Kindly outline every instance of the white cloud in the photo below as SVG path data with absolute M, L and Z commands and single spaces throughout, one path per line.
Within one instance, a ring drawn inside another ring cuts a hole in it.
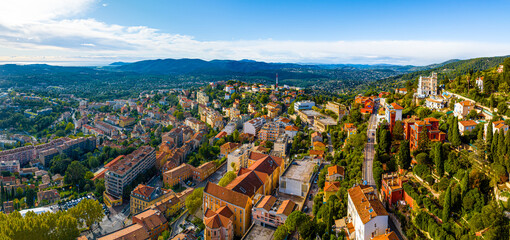
M 2 0 L 0 4 L 0 61 L 8 62 L 27 61 L 62 61 L 85 62 L 89 64 L 103 64 L 115 61 L 132 61 L 156 58 L 200 58 L 208 60 L 215 59 L 249 59 L 273 62 L 346 63 L 383 63 L 406 64 L 427 64 L 455 58 L 466 58 L 510 54 L 510 44 L 506 43 L 427 41 L 335 41 L 323 42 L 265 40 L 199 41 L 191 36 L 163 33 L 156 29 L 144 26 L 124 26 L 106 23 L 83 17 L 84 13 L 99 1 L 93 0 Z

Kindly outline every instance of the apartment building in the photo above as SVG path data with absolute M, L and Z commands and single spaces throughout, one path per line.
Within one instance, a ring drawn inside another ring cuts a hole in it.
M 338 119 L 340 119 L 345 115 L 349 114 L 349 112 L 345 106 L 339 103 L 331 101 L 329 101 L 326 105 L 326 109 L 331 111 L 337 115 L 338 117 Z
M 0 171 L 16 172 L 20 172 L 20 165 L 19 161 L 14 160 L 11 160 L 7 161 L 0 161 Z
M 252 210 L 252 215 L 253 223 L 258 225 L 263 226 L 277 227 L 285 223 L 287 218 L 296 208 L 297 204 L 290 200 L 280 200 L 275 197 L 270 195 L 266 195 L 257 202 L 254 206 Z
M 105 203 L 110 206 L 120 204 L 122 204 L 122 195 L 125 186 L 129 184 L 139 175 L 155 165 L 156 159 L 155 149 L 149 146 L 143 146 L 108 167 L 105 173 L 105 189 L 104 195 Z
M 409 139 L 411 150 L 415 150 L 418 148 L 418 144 L 423 134 L 419 134 L 427 130 L 427 136 L 431 142 L 444 142 L 446 139 L 446 133 L 439 130 L 439 120 L 434 118 L 426 118 L 422 120 L 415 116 L 407 119 L 403 120 L 404 126 L 404 135 L 407 141 Z
M 385 109 L 385 118 L 386 120 L 389 124 L 390 128 L 390 132 L 392 132 L 396 121 L 401 121 L 402 119 L 402 112 L 404 108 L 397 104 L 397 103 L 394 102 L 390 104 L 386 104 Z
M 95 149 L 96 145 L 96 137 L 81 138 L 71 139 L 66 137 L 52 140 L 51 142 L 35 146 L 32 145 L 3 151 L 0 152 L 0 161 L 18 161 L 21 167 L 31 162 L 39 161 L 43 164 L 47 164 L 53 157 L 59 154 L 66 154 L 68 155 L 73 152 L 73 150 L 78 148 L 82 151 L 91 151 Z
M 467 100 L 456 103 L 454 106 L 454 115 L 457 117 L 462 117 L 460 118 L 466 117 L 469 113 L 470 111 L 474 109 L 474 104 L 470 101 Z
M 413 205 L 413 201 L 405 192 L 403 186 L 404 183 L 408 182 L 409 179 L 405 176 L 400 175 L 395 172 L 394 173 L 384 174 L 382 175 L 381 194 L 382 199 L 384 203 L 393 208 L 400 201 L 405 200 L 409 206 Z
M 337 125 L 338 121 L 328 116 L 321 116 L 323 117 L 315 118 L 314 123 L 314 127 L 320 132 L 327 132 L 332 128 Z
M 299 111 L 306 110 L 310 110 L 315 106 L 315 102 L 306 100 L 308 101 L 303 101 L 295 102 L 294 105 L 294 109 L 296 112 Z
M 199 104 L 202 104 L 207 105 L 209 101 L 209 97 L 206 93 L 202 91 L 198 91 L 196 95 L 197 95 L 197 100 Z
M 279 135 L 280 135 L 284 133 L 284 129 L 282 124 L 275 122 L 269 122 L 265 124 L 264 124 L 260 130 L 258 134 L 258 136 L 259 140 L 264 141 L 268 141 L 275 142 Z
M 441 97 L 428 97 L 430 98 L 426 98 L 425 102 L 425 106 L 430 109 L 434 109 L 438 110 L 442 109 L 446 107 L 446 101 Z
M 146 185 L 140 184 L 131 192 L 130 199 L 130 211 L 133 216 L 145 210 L 153 204 L 158 201 L 162 199 L 165 195 L 165 191 L 158 187 L 153 187 Z
M 257 135 L 258 133 L 258 132 L 266 122 L 267 121 L 263 118 L 259 117 L 260 118 L 255 118 L 248 121 L 243 124 L 243 133 L 249 133 L 247 134 Z
M 199 132 L 203 130 L 207 130 L 207 125 L 203 122 L 193 117 L 189 117 L 185 119 L 185 125 L 189 126 L 192 129 L 196 132 Z
M 194 167 L 186 163 L 184 163 L 177 167 L 167 171 L 163 173 L 163 179 L 164 183 L 168 186 L 173 186 L 180 182 L 180 181 L 184 181 L 191 178 L 196 181 L 200 182 L 206 179 L 216 170 L 216 166 L 214 162 L 207 162 L 197 167 Z
M 388 225 L 388 214 L 381 202 L 378 200 L 377 195 L 373 187 L 362 185 L 358 185 L 348 190 L 348 203 L 347 216 L 348 222 L 353 224 L 355 233 L 353 238 L 356 240 L 372 239 L 377 236 L 387 233 Z

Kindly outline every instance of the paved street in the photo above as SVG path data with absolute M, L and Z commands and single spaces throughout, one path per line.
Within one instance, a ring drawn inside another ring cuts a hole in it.
M 99 226 L 94 227 L 93 232 L 86 235 L 90 239 L 94 239 L 100 236 L 102 236 L 118 230 L 124 227 L 124 220 L 128 217 L 129 213 L 129 203 L 126 203 L 121 206 L 115 208 L 111 208 L 111 212 L 109 217 L 105 216 Z
M 372 114 L 370 118 L 369 123 L 367 129 L 367 141 L 368 141 L 365 147 L 365 154 L 363 166 L 363 178 L 367 183 L 369 185 L 375 186 L 375 181 L 373 177 L 373 173 L 372 169 L 373 165 L 373 160 L 375 152 L 374 146 L 376 139 L 376 128 L 377 124 L 376 123 L 377 119 L 375 114 Z

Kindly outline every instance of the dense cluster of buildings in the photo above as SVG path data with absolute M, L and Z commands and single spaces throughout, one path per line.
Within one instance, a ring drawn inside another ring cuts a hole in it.
M 4 166 L 6 169 L 17 170 L 20 168 L 15 166 L 24 166 L 30 163 L 35 164 L 41 163 L 43 166 L 47 166 L 52 158 L 58 155 L 63 154 L 70 155 L 76 148 L 83 152 L 93 151 L 96 147 L 96 138 L 92 137 L 82 138 L 84 137 L 72 139 L 67 137 L 55 139 L 44 144 L 34 146 L 30 145 L 18 148 L 2 151 L 0 153 L 0 162 L 4 162 Z
M 277 186 L 280 176 L 284 169 L 285 164 L 282 158 L 252 152 L 246 162 L 248 164 L 239 166 L 236 172 L 237 177 L 234 180 L 224 187 L 208 182 L 204 190 L 203 202 L 204 214 L 204 223 L 206 227 L 205 234 L 205 239 L 233 239 L 233 236 L 242 236 L 247 230 L 251 223 L 252 205 L 256 202 L 263 196 L 270 195 Z

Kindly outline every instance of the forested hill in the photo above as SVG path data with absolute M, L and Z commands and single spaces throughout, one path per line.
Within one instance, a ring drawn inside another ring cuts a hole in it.
M 437 72 L 441 76 L 449 78 L 447 79 L 452 79 L 458 76 L 463 75 L 468 73 L 472 73 L 485 70 L 491 68 L 493 68 L 503 63 L 504 59 L 510 57 L 510 56 L 501 56 L 497 57 L 490 57 L 476 58 L 464 60 L 459 60 L 440 65 L 436 67 L 428 69 L 404 74 L 397 76 L 391 77 L 387 79 L 389 81 L 401 79 L 404 80 L 411 80 L 416 78 L 420 76 L 428 76 L 432 72 Z
M 206 61 L 199 59 L 160 59 L 156 60 L 146 60 L 122 65 L 114 69 L 122 71 L 128 71 L 140 73 L 157 74 L 220 74 L 245 73 L 272 70 L 270 71 L 285 69 L 317 69 L 319 66 L 307 65 L 303 65 L 288 63 L 270 63 L 247 60 L 236 61 L 232 60 L 218 60 Z

